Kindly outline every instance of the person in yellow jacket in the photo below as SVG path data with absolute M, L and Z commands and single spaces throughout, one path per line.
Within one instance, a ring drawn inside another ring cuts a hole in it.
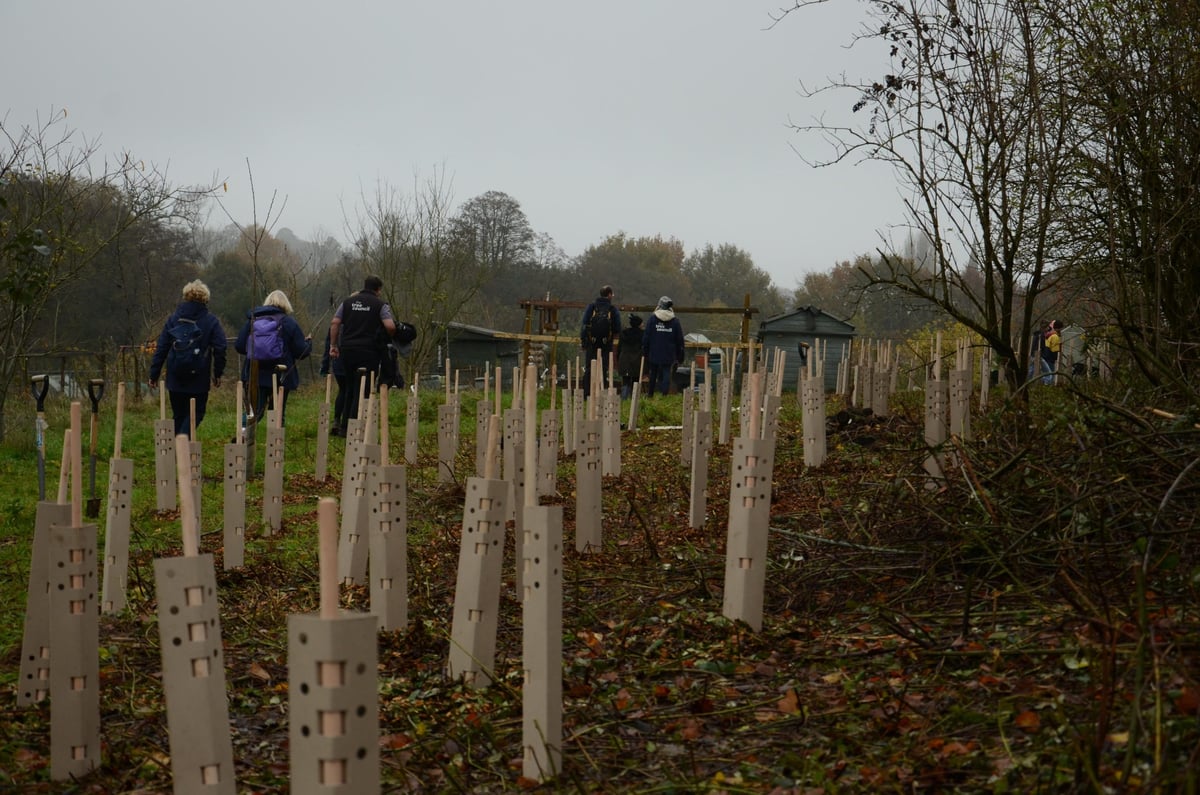
M 1042 350 L 1042 358 L 1046 375 L 1043 376 L 1043 383 L 1049 385 L 1054 383 L 1057 370 L 1058 360 L 1062 345 L 1061 332 L 1064 326 L 1060 320 L 1052 320 L 1046 331 L 1044 343 Z

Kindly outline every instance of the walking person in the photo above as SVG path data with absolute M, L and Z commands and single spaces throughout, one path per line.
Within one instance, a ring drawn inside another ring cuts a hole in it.
M 257 375 L 256 417 L 265 410 L 275 408 L 274 380 L 279 365 L 287 369 L 278 380 L 284 392 L 279 421 L 283 427 L 289 394 L 299 386 L 299 374 L 296 362 L 310 356 L 312 350 L 311 335 L 306 335 L 292 315 L 293 308 L 286 294 L 280 290 L 274 290 L 266 296 L 262 305 L 253 309 L 235 341 L 235 350 L 245 357 L 240 378 L 247 384 L 248 395 L 252 362 L 258 362 Z
M 344 300 L 335 313 L 329 328 L 331 358 L 339 361 L 346 374 L 348 391 L 342 410 L 335 420 L 335 435 L 344 435 L 350 419 L 359 416 L 360 370 L 365 370 L 365 377 L 377 381 L 387 341 L 395 334 L 397 327 L 391 308 L 381 297 L 383 281 L 374 275 L 365 278 L 363 289 Z
M 586 398 L 590 393 L 592 376 L 591 369 L 598 353 L 600 354 L 604 385 L 608 383 L 609 375 L 609 357 L 612 351 L 613 342 L 621 332 L 620 315 L 611 302 L 615 291 L 611 285 L 605 285 L 600 288 L 598 297 L 586 307 L 582 318 L 581 335 L 581 344 L 585 358 L 583 389 Z
M 668 296 L 661 296 L 643 336 L 642 348 L 649 368 L 649 381 L 647 389 L 647 396 L 653 396 L 657 391 L 664 395 L 669 394 L 672 375 L 676 366 L 683 362 L 685 353 L 685 340 L 681 324 L 673 310 L 673 302 Z
M 183 287 L 182 300 L 163 326 L 149 369 L 148 384 L 151 389 L 156 388 L 165 368 L 165 383 L 173 415 L 175 435 L 190 435 L 191 415 L 191 401 L 195 399 L 196 425 L 199 426 L 205 415 L 210 387 L 219 387 L 227 359 L 227 340 L 221 324 L 215 315 L 209 312 L 210 290 L 201 280 L 193 280 Z
M 1050 385 L 1055 382 L 1059 355 L 1062 345 L 1061 332 L 1064 326 L 1060 320 L 1052 320 L 1044 334 L 1044 341 L 1041 352 L 1041 359 L 1046 373 L 1043 377 L 1043 384 Z
M 643 351 L 642 350 L 643 322 L 641 317 L 635 314 L 630 314 L 628 327 L 621 331 L 618 340 L 618 371 L 622 381 L 622 400 L 631 398 L 633 384 L 637 382 L 642 372 Z

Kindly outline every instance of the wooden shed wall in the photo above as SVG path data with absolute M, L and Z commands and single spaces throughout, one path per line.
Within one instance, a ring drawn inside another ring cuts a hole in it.
M 795 312 L 767 319 L 761 324 L 758 336 L 768 362 L 772 361 L 777 348 L 786 352 L 783 386 L 785 391 L 795 391 L 798 381 L 800 362 L 797 345 L 802 341 L 809 344 L 810 355 L 815 355 L 817 339 L 827 346 L 824 367 L 825 392 L 833 392 L 837 386 L 837 368 L 843 357 L 850 355 L 850 342 L 855 337 L 853 327 L 822 312 L 802 309 Z

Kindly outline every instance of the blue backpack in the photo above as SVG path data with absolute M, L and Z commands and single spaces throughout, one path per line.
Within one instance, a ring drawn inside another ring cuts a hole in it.
M 255 317 L 252 322 L 250 351 L 252 359 L 259 361 L 276 361 L 282 359 L 284 355 L 284 341 L 282 331 L 283 322 L 285 315 L 280 312 Z
M 167 364 L 170 370 L 183 377 L 190 377 L 207 371 L 209 367 L 208 358 L 208 347 L 205 343 L 206 334 L 193 319 L 177 318 L 175 322 L 168 330 L 170 338 L 170 347 Z

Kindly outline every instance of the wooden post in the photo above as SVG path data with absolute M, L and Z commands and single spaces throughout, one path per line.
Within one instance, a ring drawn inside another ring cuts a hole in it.
M 109 479 L 103 564 L 101 611 L 109 614 L 121 612 L 126 606 L 132 507 L 133 469 L 133 460 L 121 458 L 122 433 L 124 418 L 125 382 L 118 382 L 114 447 L 114 453 L 109 465 Z
M 935 348 L 931 357 L 931 376 L 926 382 L 924 440 L 930 451 L 924 463 L 925 470 L 935 481 L 944 478 L 945 455 L 943 448 L 949 436 L 949 396 L 948 383 L 941 378 L 941 332 L 936 337 Z M 937 487 L 931 481 L 930 487 Z
M 692 431 L 689 435 L 691 443 L 690 467 L 691 465 L 689 528 L 703 528 L 707 511 L 708 468 L 712 439 L 712 420 L 708 405 L 708 378 L 706 373 L 704 388 L 705 392 L 703 404 L 695 408 L 692 413 Z
M 523 657 L 525 674 L 522 693 L 524 761 L 523 776 L 535 780 L 547 780 L 561 771 L 562 745 L 562 603 L 561 544 L 562 506 L 533 506 L 526 508 L 527 543 L 525 600 L 523 606 Z
M 735 350 L 725 349 L 722 353 L 722 372 L 718 375 L 717 392 L 718 416 L 718 444 L 725 445 L 729 443 L 732 406 L 733 384 L 733 374 L 726 362 L 734 363 L 736 355 Z
M 517 589 L 521 587 L 523 572 L 521 567 L 523 536 L 521 524 L 523 516 L 519 509 L 523 501 L 527 476 L 525 469 L 524 453 L 526 433 L 532 435 L 536 429 L 525 429 L 525 413 L 519 406 L 520 380 L 518 368 L 513 369 L 513 396 L 510 408 L 502 411 L 504 441 L 502 455 L 502 477 L 509 485 L 512 494 L 506 501 L 510 511 L 510 517 L 514 522 L 515 580 Z
M 492 414 L 489 399 L 490 363 L 487 363 L 485 370 L 482 399 L 476 402 L 475 435 L 476 444 L 475 467 L 475 477 L 483 478 L 487 465 L 486 458 L 488 454 L 488 436 L 490 421 Z
M 438 409 L 438 458 L 437 481 L 444 484 L 454 482 L 454 467 L 459 438 L 459 414 L 456 397 L 451 395 L 447 386 L 446 400 Z
M 950 434 L 964 441 L 970 441 L 972 437 L 970 417 L 970 409 L 972 389 L 972 373 L 971 352 L 967 340 L 957 340 L 956 347 L 955 367 L 950 373 L 949 388 Z
M 419 383 L 414 383 L 410 389 L 406 399 L 405 463 L 410 466 L 416 466 L 419 450 L 419 414 L 420 402 Z
M 320 482 L 324 482 L 327 477 L 328 459 L 330 431 L 331 395 L 333 380 L 333 375 L 330 373 L 326 375 L 324 401 L 318 406 L 316 451 L 315 458 L 315 479 Z
M 537 492 L 538 496 L 553 496 L 557 491 L 557 474 L 559 439 L 561 427 L 561 413 L 554 406 L 554 388 L 551 386 L 551 408 L 542 412 L 540 426 L 537 469 L 536 474 Z
M 285 450 L 285 430 L 283 424 L 283 389 L 277 386 L 278 374 L 272 374 L 274 394 L 274 409 L 267 425 L 266 438 L 266 453 L 264 463 L 262 516 L 264 525 L 265 535 L 270 536 L 282 530 L 282 511 L 284 484 Z
M 173 511 L 176 507 L 177 479 L 175 461 L 175 438 L 173 421 L 166 416 L 166 390 L 165 380 L 159 383 L 160 417 L 154 424 L 155 441 L 156 501 L 156 511 Z
M 155 559 L 154 565 L 164 689 L 166 703 L 175 793 L 236 793 L 236 786 L 225 684 L 223 652 L 212 555 L 199 555 L 199 528 L 191 488 L 180 488 L 183 557 Z M 187 437 L 181 434 L 176 438 L 177 464 L 181 479 L 190 467 Z
M 519 566 L 523 573 L 521 588 L 523 607 L 522 625 L 524 681 L 522 691 L 523 775 L 534 780 L 547 780 L 561 771 L 562 730 L 562 506 L 538 506 L 535 486 L 530 482 L 526 488 L 521 524 L 524 538 Z M 532 429 L 536 421 L 536 370 L 531 364 L 528 368 L 526 399 L 526 426 Z M 527 470 L 532 467 L 536 457 L 536 443 L 531 430 L 525 441 L 525 457 Z M 591 394 L 599 398 L 598 390 Z
M 320 607 L 318 615 L 290 615 L 288 621 L 289 703 L 289 738 L 291 769 L 291 792 L 297 795 L 375 793 L 380 789 L 379 762 L 376 617 L 371 614 L 346 615 L 338 612 L 338 598 L 341 554 L 337 534 L 337 503 L 331 498 L 322 498 L 318 505 L 320 564 Z
M 603 470 L 601 458 L 601 446 L 602 432 L 601 421 L 594 419 L 594 400 L 588 400 L 589 410 L 593 415 L 580 423 L 576 452 L 576 534 L 575 543 L 577 552 L 599 552 L 602 541 L 602 482 Z
M 979 404 L 980 409 L 983 410 L 988 406 L 991 381 L 991 369 L 992 351 L 990 346 L 984 348 L 980 357 L 980 381 Z
M 202 464 L 202 447 L 198 438 L 196 414 L 196 402 L 193 397 L 189 402 L 189 434 L 185 443 L 188 453 L 189 469 L 179 471 L 180 482 L 189 484 L 193 497 L 193 509 L 195 513 L 195 524 L 199 533 L 202 526 L 202 487 L 203 483 Z M 176 446 L 179 443 L 176 437 Z
M 572 455 L 574 451 L 574 433 L 575 429 L 573 420 L 574 416 L 573 401 L 573 370 L 570 362 L 568 362 L 565 382 L 562 392 L 561 429 L 562 451 L 563 455 Z
M 619 389 L 610 377 L 607 387 L 602 388 L 599 393 L 593 393 L 600 404 L 602 471 L 604 475 L 619 476 L 621 468 L 620 427 L 621 403 Z M 610 371 L 615 374 L 615 363 Z
M 583 369 L 581 363 L 577 357 L 575 368 L 575 388 L 572 400 L 572 412 L 571 421 L 574 425 L 572 433 L 574 447 L 568 451 L 568 454 L 577 454 L 578 450 L 582 443 L 583 433 L 583 424 L 587 417 L 587 406 L 586 391 L 582 383 Z
M 248 453 L 241 420 L 244 398 L 244 384 L 239 380 L 236 390 L 235 440 L 225 445 L 224 450 L 223 551 L 223 569 L 228 570 L 244 566 L 244 555 L 246 520 L 246 474 L 248 470 L 246 460 Z
M 740 435 L 733 443 L 732 462 L 733 469 L 730 480 L 730 520 L 725 560 L 725 594 L 722 612 L 726 617 L 745 622 L 756 631 L 762 629 L 763 588 L 766 584 L 767 556 L 767 524 L 770 513 L 770 478 L 772 474 L 773 441 Z
M 801 384 L 802 429 L 805 466 L 817 467 L 824 463 L 826 455 L 826 429 L 824 383 L 824 374 L 819 355 L 821 348 L 819 339 L 805 367 L 806 376 Z
M 369 532 L 368 479 L 370 468 L 379 466 L 380 452 L 379 445 L 351 439 L 348 433 L 346 454 L 349 477 L 344 479 L 341 533 L 338 555 L 338 572 L 342 582 L 349 584 L 367 584 L 367 568 L 369 556 Z
M 731 462 L 730 494 L 723 613 L 728 618 L 743 621 L 756 631 L 761 629 L 765 578 L 774 440 L 757 438 L 761 379 L 754 375 L 751 379 L 751 405 L 756 407 L 751 411 L 748 432 L 734 440 Z
M 67 492 L 65 485 L 70 465 L 71 429 L 67 428 L 64 433 L 63 455 L 60 467 L 60 488 L 56 501 L 39 500 L 37 507 L 32 545 L 16 702 L 17 706 L 30 706 L 47 698 L 50 690 L 51 622 L 52 612 L 50 594 L 51 565 L 50 556 L 51 537 L 57 527 L 69 527 L 71 522 L 71 506 L 66 502 Z
M 462 678 L 471 687 L 482 688 L 493 681 L 495 647 L 502 575 L 506 523 L 512 514 L 510 499 L 513 492 L 509 483 L 496 478 L 496 453 L 499 437 L 499 417 L 492 414 L 488 426 L 485 476 L 468 479 L 464 503 L 460 551 L 447 672 L 451 678 Z
M 883 341 L 878 341 L 877 346 L 877 351 L 872 369 L 870 404 L 874 416 L 881 417 L 887 417 L 889 410 L 889 396 L 891 392 L 891 359 L 889 350 Z
M 81 403 L 73 402 L 71 406 L 70 467 L 70 522 L 68 526 L 56 525 L 51 528 L 49 551 L 50 643 L 52 664 L 49 672 L 51 705 L 51 779 L 58 781 L 84 776 L 99 765 L 101 760 L 100 735 L 97 576 L 97 527 L 82 524 L 82 434 Z
M 690 467 L 692 463 L 695 402 L 695 393 L 693 388 L 690 386 L 682 391 L 681 398 L 681 425 L 680 448 L 680 464 L 685 467 Z M 694 385 L 695 379 L 694 363 L 690 369 L 689 384 Z
M 388 387 L 382 384 L 380 391 L 380 464 L 370 467 L 367 483 L 370 587 L 371 611 L 377 616 L 379 629 L 387 631 L 406 628 L 408 620 L 407 579 L 407 471 L 405 466 L 389 464 L 389 432 Z
M 644 371 L 645 357 L 639 359 L 639 370 L 637 379 L 631 388 L 630 405 L 628 419 L 626 426 L 628 430 L 633 431 L 637 430 L 637 421 L 640 396 L 640 386 Z

